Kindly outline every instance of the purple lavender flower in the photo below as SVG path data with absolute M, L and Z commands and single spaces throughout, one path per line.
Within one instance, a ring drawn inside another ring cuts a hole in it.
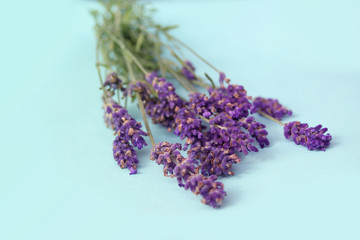
M 156 161 L 160 166 L 160 164 L 164 165 L 164 174 L 166 177 L 170 173 L 172 177 L 176 177 L 180 187 L 185 187 L 186 190 L 190 189 L 194 193 L 197 195 L 199 194 L 203 197 L 202 202 L 206 204 L 215 208 L 221 206 L 223 200 L 226 195 L 223 184 L 217 181 L 217 177 L 215 176 L 205 177 L 198 173 L 198 169 L 195 164 L 197 162 L 190 158 L 185 159 L 180 153 L 181 145 L 179 144 L 171 144 L 167 142 L 160 142 L 152 150 L 150 159 Z
M 122 81 L 117 75 L 114 71 L 106 76 L 106 79 L 104 83 L 104 86 L 108 86 L 112 89 L 114 90 L 117 89 L 123 89 Z
M 213 175 L 209 177 L 204 177 L 203 175 L 197 174 L 198 175 L 193 175 L 189 177 L 185 184 L 185 188 L 186 190 L 190 189 L 191 191 L 197 195 L 199 194 L 203 197 L 202 202 L 203 203 L 213 207 L 214 208 L 220 207 L 226 194 L 223 184 L 221 182 L 217 182 L 217 176 Z
M 229 84 L 227 87 L 221 87 L 216 89 L 208 88 L 209 94 L 209 98 L 205 94 L 195 93 L 190 94 L 189 108 L 198 114 L 208 118 L 213 115 L 224 112 L 229 114 L 234 120 L 238 120 L 249 115 L 249 110 L 252 114 L 254 111 L 253 106 L 249 101 L 245 90 L 242 86 Z
M 332 139 L 331 135 L 328 133 L 325 135 L 328 129 L 326 128 L 322 128 L 322 125 L 318 125 L 315 127 L 310 127 L 305 123 L 301 123 L 297 121 L 293 121 L 285 124 L 284 127 L 284 134 L 286 139 L 290 139 L 294 141 L 297 145 L 301 145 L 306 147 L 310 150 L 316 150 L 316 149 L 320 150 L 325 151 L 325 148 L 329 146 Z
M 151 98 L 146 101 L 144 101 L 147 114 L 151 117 L 154 123 L 159 123 L 168 128 L 169 131 L 175 128 L 175 120 L 177 113 L 185 104 L 183 100 L 176 94 L 174 86 L 171 83 L 167 82 L 165 78 L 159 78 L 155 77 L 152 81 L 152 85 L 155 91 L 158 96 L 157 98 Z
M 109 107 L 107 108 L 107 112 L 112 114 L 112 121 L 114 125 L 116 133 L 122 140 L 127 141 L 131 141 L 132 145 L 140 149 L 144 146 L 148 146 L 146 142 L 142 136 L 147 136 L 147 133 L 142 130 L 141 129 L 141 123 L 138 122 L 128 114 L 128 112 L 124 107 L 123 109 L 120 105 L 114 104 L 111 108 Z
M 150 73 L 145 76 L 145 80 L 149 83 L 152 84 L 153 80 L 158 77 L 158 72 L 156 71 L 154 71 Z
M 182 162 L 186 159 L 181 155 L 179 151 L 179 150 L 183 149 L 180 143 L 173 144 L 166 142 L 160 142 L 153 148 L 150 155 L 150 159 L 155 161 L 158 165 L 163 165 L 164 167 L 163 166 L 164 175 L 167 176 L 170 174 L 172 175 L 176 166 Z
M 139 162 L 137 158 L 137 155 L 134 149 L 129 143 L 128 141 L 124 140 L 123 140 L 121 136 L 116 136 L 116 137 L 113 143 L 113 155 L 118 164 L 122 169 L 127 168 L 130 170 L 130 175 L 138 173 L 137 172 L 137 168 L 136 164 L 140 163 Z
M 198 159 L 200 163 L 199 162 L 201 173 L 205 176 L 214 175 L 235 175 L 231 170 L 232 165 L 235 163 L 239 163 L 241 160 L 235 152 L 233 148 L 227 149 L 221 146 L 213 146 L 208 140 L 204 143 L 199 145 L 199 142 L 192 144 L 190 149 L 188 152 L 190 158 Z
M 264 129 L 265 127 L 265 125 L 260 123 L 256 121 L 254 117 L 248 117 L 240 120 L 240 123 L 242 127 L 246 129 L 249 133 L 259 144 L 261 148 L 265 148 L 264 147 L 269 145 L 269 141 L 267 138 L 268 132 Z
M 189 67 L 187 67 L 183 66 L 182 68 L 182 72 L 185 77 L 189 80 L 195 80 L 196 78 L 194 74 L 192 73 L 196 70 L 195 69 L 193 65 L 190 61 L 187 60 L 183 62 Z M 191 71 L 187 68 L 189 68 L 193 71 Z
M 238 120 L 249 115 L 249 113 L 252 109 L 252 105 L 249 101 L 245 90 L 243 86 L 229 84 L 226 88 L 222 87 L 215 89 L 209 88 L 210 98 L 212 98 L 216 111 L 220 113 L 224 112 L 229 114 L 233 119 Z
M 177 165 L 174 169 L 174 176 L 178 177 L 177 178 L 178 184 L 180 187 L 184 187 L 189 178 L 194 174 L 196 174 L 198 173 L 198 169 L 195 164 L 196 164 L 196 161 L 190 158 L 187 158 Z
M 190 109 L 196 113 L 196 114 L 204 116 L 206 118 L 208 118 L 214 114 L 212 113 L 216 113 L 216 109 L 214 105 L 214 99 L 209 98 L 209 97 L 204 94 L 198 93 L 199 92 L 194 92 L 189 95 L 190 99 L 188 104 Z
M 210 129 L 209 131 L 211 135 L 210 142 L 213 146 L 221 146 L 226 149 L 233 148 L 247 155 L 249 151 L 258 152 L 258 149 L 254 146 L 252 144 L 254 141 L 249 134 L 246 133 L 241 130 L 241 125 L 225 113 L 221 113 L 209 121 Z
M 259 110 L 279 120 L 280 120 L 286 115 L 290 116 L 292 115 L 292 111 L 284 107 L 279 103 L 277 99 L 275 99 L 267 98 L 269 99 L 258 97 L 253 101 L 253 104 L 257 110 Z
M 202 130 L 205 128 L 202 124 L 202 120 L 197 117 L 193 112 L 185 108 L 183 108 L 178 111 L 177 116 L 175 121 L 176 123 L 176 127 L 174 133 L 182 139 L 186 138 L 186 142 L 184 148 L 184 150 L 186 150 L 188 146 L 198 140 L 201 140 L 203 136 Z

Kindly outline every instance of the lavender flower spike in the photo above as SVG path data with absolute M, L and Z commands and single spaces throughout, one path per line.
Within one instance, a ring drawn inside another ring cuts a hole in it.
M 223 200 L 226 195 L 223 184 L 220 182 L 216 181 L 217 177 L 215 176 L 206 177 L 198 173 L 198 169 L 195 164 L 196 161 L 191 158 L 186 159 L 180 154 L 181 146 L 179 143 L 173 144 L 166 142 L 160 142 L 152 150 L 150 159 L 156 161 L 160 165 L 164 165 L 164 175 L 168 176 L 169 171 L 172 177 L 177 177 L 178 185 L 185 188 L 186 190 L 190 189 L 193 193 L 197 195 L 199 194 L 203 197 L 202 202 L 206 204 L 215 208 L 221 206 Z
M 114 141 L 113 144 L 113 155 L 115 160 L 122 169 L 127 168 L 130 170 L 130 175 L 135 174 L 137 173 L 136 166 L 139 162 L 137 158 L 137 155 L 134 149 L 129 143 L 129 142 L 122 140 L 120 136 L 117 136 Z
M 293 121 L 285 124 L 284 127 L 284 134 L 286 139 L 290 139 L 294 141 L 297 145 L 301 145 L 306 147 L 310 150 L 320 150 L 325 151 L 325 148 L 329 146 L 332 139 L 332 137 L 328 132 L 325 136 L 325 132 L 329 129 L 325 128 L 322 128 L 322 125 L 318 125 L 315 127 L 308 127 L 308 124 L 304 123 L 301 123 L 297 121 Z
M 195 80 L 196 78 L 193 73 L 195 70 L 195 68 L 190 61 L 187 60 L 183 62 L 193 71 L 191 72 L 187 67 L 183 66 L 182 68 L 182 72 L 185 77 L 189 80 Z
M 199 194 L 203 197 L 202 202 L 203 203 L 213 207 L 214 208 L 220 207 L 224 198 L 226 195 L 223 184 L 221 182 L 217 182 L 217 176 L 213 175 L 209 177 L 204 177 L 203 175 L 197 174 L 198 175 L 193 175 L 186 181 L 185 185 L 185 189 L 187 190 L 189 189 L 197 195 Z
M 121 137 L 121 140 L 127 141 L 131 141 L 132 145 L 140 149 L 144 146 L 148 146 L 146 142 L 142 136 L 147 136 L 147 133 L 142 130 L 141 127 L 141 123 L 138 122 L 133 118 L 129 115 L 127 110 L 119 105 L 113 103 L 112 108 L 108 107 L 107 110 L 108 114 L 110 111 L 112 114 L 112 119 L 115 129 L 117 135 Z
M 259 97 L 257 97 L 253 102 L 253 104 L 256 109 L 266 113 L 267 114 L 279 120 L 280 120 L 286 115 L 290 116 L 292 115 L 292 111 L 282 106 L 278 101 L 279 100 L 269 98 L 267 99 Z

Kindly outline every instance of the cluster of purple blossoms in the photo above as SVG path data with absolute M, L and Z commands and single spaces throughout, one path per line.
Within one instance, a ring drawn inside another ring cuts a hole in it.
M 196 161 L 190 158 L 186 158 L 182 157 L 179 151 L 181 148 L 181 144 L 171 144 L 167 142 L 160 142 L 152 150 L 150 159 L 156 161 L 160 165 L 164 165 L 164 174 L 168 175 L 170 172 L 172 177 L 176 177 L 180 187 L 184 187 L 186 190 L 190 189 L 194 194 L 203 196 L 202 203 L 206 204 L 215 208 L 221 206 L 223 200 L 226 195 L 223 184 L 217 181 L 217 177 L 215 176 L 206 177 L 198 173 L 198 169 L 196 166 Z
M 175 120 L 176 126 L 174 133 L 182 139 L 186 138 L 186 142 L 184 146 L 184 150 L 186 150 L 188 146 L 192 144 L 197 141 L 201 141 L 203 138 L 203 131 L 206 127 L 201 124 L 202 120 L 193 112 L 184 107 L 185 108 L 182 108 L 178 111 L 177 116 Z
M 226 149 L 232 148 L 237 150 L 247 155 L 249 151 L 258 152 L 258 149 L 254 146 L 252 144 L 254 141 L 249 134 L 242 131 L 240 123 L 234 120 L 229 116 L 225 113 L 221 113 L 209 121 L 210 127 L 209 133 L 211 134 L 210 143 L 214 146 L 221 146 Z
M 250 102 L 245 90 L 243 86 L 230 84 L 226 87 L 221 83 L 221 87 L 214 89 L 208 87 L 209 97 L 204 94 L 195 93 L 190 95 L 190 103 L 189 107 L 198 114 L 200 114 L 208 119 L 212 115 L 216 115 L 220 113 L 224 112 L 230 115 L 234 120 L 238 120 L 249 115 L 249 112 L 254 114 L 255 110 Z M 224 82 L 224 75 L 220 75 L 220 81 Z M 227 79 L 226 81 L 228 82 L 231 80 Z
M 187 65 L 185 66 L 183 66 L 181 70 L 182 70 L 183 75 L 189 80 L 195 80 L 196 78 L 195 74 L 194 76 L 195 68 L 191 62 L 187 60 L 183 62 Z M 191 70 L 191 71 L 189 70 L 190 68 Z
M 191 191 L 197 195 L 200 194 L 203 198 L 201 202 L 214 208 L 220 207 L 226 194 L 223 183 L 216 181 L 217 180 L 217 176 L 213 175 L 208 177 L 204 177 L 203 175 L 198 174 L 192 176 L 187 180 L 185 184 L 185 188 L 186 190 L 190 189 Z
M 292 111 L 284 107 L 279 103 L 277 99 L 275 99 L 267 98 L 269 99 L 258 97 L 254 99 L 253 104 L 256 109 L 261 111 L 279 120 L 280 120 L 286 115 L 290 116 L 292 115 Z
M 241 160 L 235 152 L 234 149 L 229 148 L 227 149 L 221 146 L 214 146 L 208 141 L 204 141 L 203 145 L 202 143 L 197 142 L 191 145 L 191 147 L 188 152 L 189 156 L 190 157 L 199 161 L 199 168 L 201 172 L 204 176 L 217 175 L 217 176 L 224 175 L 235 175 L 231 170 L 232 165 L 235 163 L 239 163 Z M 208 135 L 205 136 L 208 138 Z
M 183 100 L 176 94 L 174 86 L 171 83 L 167 82 L 165 78 L 158 78 L 156 72 L 153 72 L 146 77 L 146 80 L 150 83 L 154 89 L 158 97 L 143 97 L 142 99 L 144 103 L 147 114 L 152 118 L 153 123 L 159 123 L 168 128 L 168 130 L 174 129 L 176 125 L 175 120 L 177 113 L 185 104 Z
M 315 127 L 310 127 L 305 123 L 301 123 L 297 121 L 293 121 L 285 124 L 284 127 L 284 134 L 286 139 L 290 139 L 296 143 L 297 145 L 301 145 L 306 147 L 310 150 L 320 150 L 325 151 L 325 148 L 329 146 L 332 139 L 332 136 L 328 133 L 325 135 L 328 129 L 326 128 L 322 128 L 322 125 L 318 125 Z
M 120 136 L 116 136 L 116 137 L 113 143 L 113 154 L 114 158 L 117 162 L 121 169 L 122 168 L 128 168 L 130 171 L 130 175 L 138 173 L 137 172 L 137 165 L 139 162 L 138 158 L 137 160 L 137 155 L 134 149 L 130 144 L 128 141 L 122 140 Z
M 154 161 L 159 165 L 163 165 L 163 171 L 165 176 L 173 175 L 175 167 L 180 163 L 184 161 L 185 161 L 185 159 L 181 154 L 179 151 L 183 149 L 180 143 L 172 144 L 171 144 L 167 142 L 160 142 L 153 148 L 150 155 L 150 159 Z
M 118 89 L 123 90 L 123 86 L 122 81 L 114 71 L 106 76 L 106 80 L 105 80 L 104 84 L 105 88 L 107 86 L 111 87 L 109 88 L 115 90 Z
M 252 137 L 257 141 L 261 148 L 265 148 L 264 147 L 269 145 L 270 144 L 268 139 L 267 138 L 268 133 L 265 129 L 265 125 L 256 121 L 254 117 L 248 117 L 240 120 L 240 122 L 241 126 L 247 130 L 251 136 Z
M 240 162 L 240 158 L 236 154 L 235 150 L 244 153 L 246 156 L 250 151 L 257 152 L 258 150 L 253 144 L 256 139 L 261 148 L 269 145 L 268 134 L 264 125 L 258 122 L 252 117 L 248 117 L 248 115 L 254 113 L 254 109 L 247 96 L 245 89 L 241 86 L 228 84 L 227 88 L 223 82 L 229 83 L 230 79 L 226 78 L 225 74 L 220 73 L 220 83 L 221 87 L 216 89 L 209 88 L 209 97 L 204 94 L 196 93 L 190 94 L 189 108 L 197 114 L 209 119 L 210 129 L 203 133 L 203 137 L 198 141 L 189 141 L 192 143 L 187 154 L 200 161 L 200 170 L 203 175 L 233 175 L 231 168 L 234 163 Z M 245 129 L 248 133 L 244 132 Z
M 106 114 L 111 115 L 111 123 L 115 131 L 116 138 L 113 143 L 113 154 L 114 158 L 117 162 L 120 168 L 127 168 L 130 170 L 130 174 L 137 174 L 136 165 L 138 162 L 137 156 L 133 146 L 140 149 L 147 145 L 146 141 L 144 140 L 143 136 L 147 136 L 147 133 L 141 129 L 141 124 L 134 119 L 129 115 L 127 110 L 116 104 L 114 104 L 106 107 Z

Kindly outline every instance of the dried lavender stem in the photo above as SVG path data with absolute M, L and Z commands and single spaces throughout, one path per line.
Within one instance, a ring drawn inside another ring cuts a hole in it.
M 210 67 L 217 72 L 220 73 L 220 71 L 215 67 L 211 64 L 205 59 L 199 55 L 196 51 L 191 48 L 186 44 L 180 40 L 171 35 L 167 33 L 163 33 L 170 39 L 173 39 L 174 40 L 187 49 L 197 57 Z
M 206 118 L 201 115 L 197 115 L 197 116 L 208 123 L 210 123 L 210 121 Z M 225 129 L 225 130 L 228 128 L 221 126 L 220 126 L 216 124 L 214 125 L 212 125 L 221 129 Z
M 145 111 L 144 107 L 140 94 L 137 92 L 136 91 L 136 95 L 139 106 L 144 123 L 148 134 L 152 145 L 154 148 L 156 145 L 156 144 L 153 137 L 148 121 Z M 128 68 L 131 80 L 135 85 L 137 82 L 135 78 L 133 70 L 129 61 L 126 56 L 124 56 L 127 67 Z
M 258 113 L 267 118 L 283 126 L 285 125 L 280 121 L 275 118 L 274 118 L 271 116 L 267 114 L 266 113 L 259 110 L 257 110 Z
M 191 93 L 196 92 L 198 91 L 193 87 L 194 86 L 190 84 L 185 80 L 175 73 L 175 71 L 169 67 L 168 69 L 169 71 L 175 78 L 176 79 L 183 85 L 185 89 Z
M 116 43 L 120 46 L 123 51 L 123 53 L 125 53 L 129 54 L 129 55 L 140 70 L 146 75 L 148 74 L 148 73 L 142 65 L 138 60 L 125 46 L 122 41 L 119 40 L 114 34 L 109 31 L 108 30 L 109 35 L 115 43 Z
M 142 103 L 141 97 L 139 93 L 136 93 L 137 101 L 138 99 L 139 106 L 142 116 L 143 120 L 149 136 L 152 146 L 155 147 L 156 145 L 155 141 L 152 134 L 148 121 L 145 111 L 143 101 Z
M 203 81 L 200 77 L 196 75 L 194 71 L 186 64 L 181 59 L 170 46 L 161 41 L 158 37 L 148 31 L 145 27 L 141 26 L 140 28 L 147 34 L 151 37 L 155 39 L 155 41 L 156 41 L 162 45 L 166 48 L 168 49 L 172 56 L 176 58 L 179 63 L 184 67 L 188 69 L 195 77 L 197 79 L 203 82 Z
M 105 99 L 105 102 L 108 103 L 108 99 L 104 86 L 101 74 L 101 72 L 100 68 L 98 64 L 96 64 L 96 66 L 100 82 L 102 90 L 103 90 L 103 94 Z M 97 43 L 96 52 L 96 62 L 99 62 L 99 54 L 100 42 L 100 38 Z

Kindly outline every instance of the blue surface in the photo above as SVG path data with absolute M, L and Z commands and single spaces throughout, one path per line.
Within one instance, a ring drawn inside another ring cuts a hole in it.
M 85 1 L 8 1 L 2 4 L 0 19 L 2 32 L 0 42 L 1 79 L 0 170 L 0 239 L 206 239 L 315 239 L 360 239 L 359 222 L 360 144 L 359 140 L 360 34 L 360 1 L 331 1 L 327 0 L 283 1 L 250 0 L 243 1 L 159 1 L 154 5 L 160 9 L 156 17 L 161 23 L 182 25 L 174 33 L 194 48 L 212 63 L 225 71 L 234 82 L 244 85 L 250 95 L 275 97 L 294 111 L 294 116 L 287 119 L 308 122 L 312 125 L 321 123 L 328 127 L 333 137 L 331 147 L 325 152 L 310 152 L 283 139 L 282 129 L 277 125 L 259 117 L 269 128 L 271 146 L 256 154 L 250 154 L 234 168 L 236 176 L 222 178 L 228 195 L 221 209 L 214 210 L 200 203 L 200 198 L 177 187 L 176 180 L 163 177 L 161 167 L 148 160 L 149 147 L 140 152 L 139 175 L 129 176 L 127 170 L 119 170 L 112 158 L 112 134 L 103 124 L 98 78 L 95 69 L 93 22 L 87 11 L 94 5 Z M 156 140 L 178 141 L 176 137 L 154 125 Z M 214 74 L 198 61 L 194 61 L 201 75 L 205 70 Z M 139 112 L 133 107 L 133 114 L 140 118 Z

